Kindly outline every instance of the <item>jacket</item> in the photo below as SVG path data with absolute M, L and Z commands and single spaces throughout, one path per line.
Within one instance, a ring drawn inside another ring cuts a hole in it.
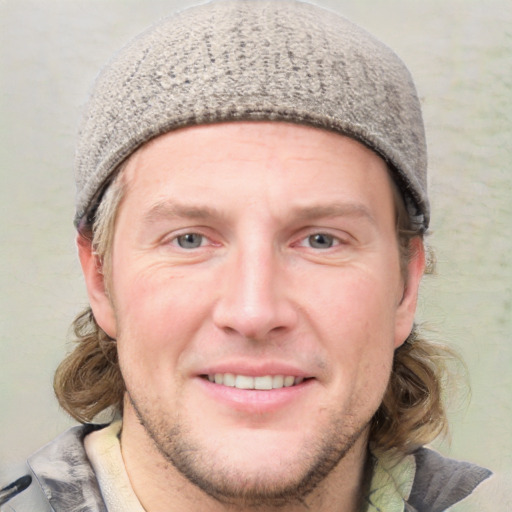
M 406 462 L 390 465 L 384 456 L 374 456 L 374 474 L 366 500 L 367 504 L 366 512 L 388 512 L 392 509 L 407 512 L 438 512 L 449 511 L 457 503 L 466 503 L 480 483 L 487 479 L 492 473 L 488 470 L 467 462 L 462 462 L 447 458 L 428 448 L 420 448 L 411 455 L 408 462 L 412 472 L 408 471 Z M 28 488 L 6 504 L 1 510 L 7 512 L 107 512 L 95 475 L 84 450 L 83 439 L 88 433 L 103 427 L 98 425 L 82 425 L 70 429 L 30 457 L 27 462 L 27 471 L 32 477 L 32 483 Z M 413 484 L 405 491 L 407 477 Z

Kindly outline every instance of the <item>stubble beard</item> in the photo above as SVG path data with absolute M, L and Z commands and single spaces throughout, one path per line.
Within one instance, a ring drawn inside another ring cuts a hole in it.
M 128 393 L 128 397 L 138 419 L 159 452 L 167 462 L 192 484 L 222 504 L 241 507 L 246 509 L 281 508 L 296 503 L 302 503 L 338 465 L 361 437 L 366 434 L 369 422 L 362 422 L 358 425 L 352 425 L 341 413 L 339 418 L 333 413 L 328 427 L 318 434 L 316 439 L 304 444 L 301 454 L 302 460 L 300 464 L 301 469 L 292 480 L 283 477 L 272 481 L 265 479 L 265 475 L 244 475 L 243 468 L 231 467 L 213 452 L 202 446 L 194 437 L 187 425 L 177 417 L 171 422 L 151 413 Z

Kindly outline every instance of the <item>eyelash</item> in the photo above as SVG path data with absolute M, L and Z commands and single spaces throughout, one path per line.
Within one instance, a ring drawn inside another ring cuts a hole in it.
M 322 232 L 317 232 L 309 235 L 301 239 L 300 246 L 304 246 L 307 241 L 309 243 L 308 247 L 314 249 L 324 250 L 341 245 L 342 244 L 341 240 L 337 237 L 328 233 Z M 313 240 L 316 236 L 318 242 L 318 238 L 322 237 L 325 241 L 326 238 L 329 242 L 328 247 L 313 247 Z
M 300 238 L 296 244 L 291 244 L 297 246 L 320 250 L 327 250 L 340 245 L 344 244 L 343 240 L 336 236 L 326 232 L 319 231 L 307 235 Z M 171 245 L 184 250 L 191 250 L 198 249 L 205 246 L 209 238 L 205 235 L 201 233 L 192 231 L 176 235 L 171 241 Z M 328 247 L 314 247 L 314 240 L 316 236 L 318 242 L 320 238 L 328 242 Z M 187 241 L 186 237 L 200 237 L 199 244 L 194 246 L 194 241 Z M 187 243 L 193 244 L 187 247 Z
M 185 250 L 190 249 L 196 249 L 204 246 L 204 242 L 209 239 L 205 235 L 195 232 L 188 232 L 186 233 L 180 234 L 176 236 L 171 240 L 171 244 Z M 193 236 L 200 237 L 200 244 L 196 247 L 185 247 L 179 242 L 187 237 L 191 237 Z

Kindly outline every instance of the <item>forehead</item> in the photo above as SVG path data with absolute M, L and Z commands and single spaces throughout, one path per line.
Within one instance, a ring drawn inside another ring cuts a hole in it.
M 276 211 L 299 205 L 309 206 L 307 201 L 333 203 L 356 202 L 370 207 L 381 199 L 388 200 L 391 196 L 391 181 L 386 164 L 376 153 L 353 139 L 318 128 L 279 122 L 233 122 L 185 128 L 165 134 L 144 145 L 127 162 L 124 173 L 128 196 L 134 208 L 143 209 L 172 197 L 188 203 L 200 202 L 227 209 L 231 206 L 248 207 L 254 203 Z

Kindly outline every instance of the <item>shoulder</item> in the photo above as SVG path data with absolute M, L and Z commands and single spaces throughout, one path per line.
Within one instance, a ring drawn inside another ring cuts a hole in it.
M 512 481 L 512 473 L 509 469 L 508 473 L 496 473 L 484 481 L 475 489 L 473 493 L 452 507 L 449 512 L 508 512 L 512 511 L 512 490 L 510 482 Z
M 491 471 L 474 464 L 445 457 L 435 451 L 425 448 L 420 448 L 414 454 L 416 469 L 412 488 L 408 502 L 412 509 L 421 512 L 440 512 L 448 510 L 454 505 L 468 499 L 482 483 L 492 475 Z
M 88 511 L 93 512 L 106 510 L 103 503 L 95 476 L 85 453 L 83 442 L 85 436 L 92 431 L 102 427 L 95 425 L 81 425 L 68 430 L 34 454 L 27 461 L 26 472 L 32 478 L 32 482 L 28 489 L 9 501 L 10 511 L 21 512 L 35 510 L 39 512 L 48 511 Z

